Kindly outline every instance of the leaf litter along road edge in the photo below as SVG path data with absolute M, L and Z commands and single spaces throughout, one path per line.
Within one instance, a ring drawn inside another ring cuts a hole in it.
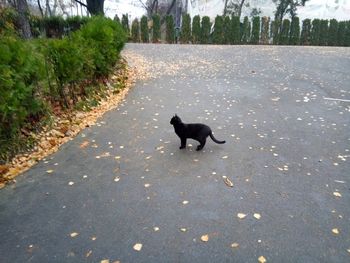
M 26 171 L 46 157 L 58 151 L 62 145 L 77 136 L 79 132 L 90 126 L 94 125 L 100 117 L 110 110 L 115 109 L 126 96 L 136 81 L 141 76 L 146 74 L 146 69 L 144 68 L 139 69 L 134 66 L 128 66 L 127 60 L 131 57 L 129 53 L 128 55 L 124 57 L 127 67 L 121 72 L 127 76 L 124 88 L 118 93 L 114 93 L 111 89 L 105 99 L 101 100 L 99 105 L 93 108 L 89 112 L 77 111 L 63 114 L 60 117 L 56 116 L 53 117 L 53 121 L 52 128 L 44 127 L 42 132 L 36 135 L 38 143 L 35 150 L 17 155 L 12 159 L 10 163 L 5 164 L 6 172 L 2 175 L 0 175 L 0 189 L 4 188 L 7 184 L 15 182 L 14 178 Z M 70 125 L 75 124 L 73 129 L 69 129 L 70 133 L 62 134 L 60 131 L 68 122 Z M 109 81 L 106 85 L 111 85 L 120 76 L 115 73 L 110 76 Z M 55 144 L 49 143 L 53 139 L 55 140 Z

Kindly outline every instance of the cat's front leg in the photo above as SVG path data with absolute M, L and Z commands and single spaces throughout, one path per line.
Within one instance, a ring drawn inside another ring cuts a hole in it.
M 186 148 L 186 138 L 180 138 L 181 140 L 181 144 L 180 149 L 182 149 Z

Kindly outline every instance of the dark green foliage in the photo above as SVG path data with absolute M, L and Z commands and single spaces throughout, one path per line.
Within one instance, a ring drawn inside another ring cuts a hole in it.
M 320 19 L 315 19 L 312 21 L 311 36 L 311 45 L 318 46 L 320 42 L 320 27 L 321 23 Z
M 224 40 L 223 27 L 223 20 L 222 16 L 217 15 L 215 19 L 214 28 L 212 36 L 212 43 L 215 44 L 223 44 Z
M 118 23 L 121 23 L 119 16 L 117 14 L 115 15 L 113 20 Z
M 331 19 L 330 22 L 329 26 L 328 43 L 329 46 L 336 46 L 337 44 L 338 25 L 338 23 L 336 19 Z
M 247 16 L 244 17 L 242 32 L 241 35 L 241 41 L 243 44 L 247 44 L 250 40 L 250 22 Z
M 224 44 L 230 44 L 231 34 L 232 36 L 231 24 L 231 20 L 229 16 L 225 16 L 224 19 L 223 27 L 224 35 Z
M 210 18 L 208 16 L 204 16 L 202 19 L 201 26 L 201 38 L 200 43 L 203 44 L 209 44 L 211 42 L 210 35 L 211 29 L 211 25 Z
M 89 18 L 87 17 L 76 16 L 66 17 L 66 31 L 70 33 L 78 30 L 85 24 L 88 22 Z
M 303 45 L 310 45 L 311 39 L 311 20 L 309 19 L 305 19 L 303 22 L 301 35 L 300 44 Z
M 319 45 L 321 46 L 325 46 L 327 45 L 328 37 L 328 20 L 321 20 L 320 29 L 320 36 Z
M 131 40 L 136 43 L 140 42 L 140 27 L 139 22 L 137 18 L 135 18 L 132 23 L 131 30 Z
M 161 37 L 161 33 L 160 29 L 161 27 L 160 22 L 160 18 L 159 14 L 154 14 L 152 17 L 153 26 L 152 27 L 152 42 L 154 43 L 158 43 L 160 41 Z
M 300 21 L 298 17 L 293 17 L 291 22 L 290 33 L 289 44 L 292 45 L 299 45 L 300 41 Z
M 47 17 L 43 20 L 44 28 L 45 26 L 46 36 L 49 38 L 61 38 L 64 34 L 64 30 L 66 26 L 66 21 L 60 16 L 50 16 L 52 17 Z
M 282 25 L 280 37 L 279 41 L 279 45 L 288 45 L 289 43 L 290 27 L 290 20 L 286 19 L 284 19 Z
M 341 23 L 340 21 L 338 25 L 337 38 L 337 45 L 340 46 L 345 46 L 346 40 L 345 33 L 346 35 L 346 29 L 347 25 L 345 21 L 341 21 Z
M 201 16 L 197 15 L 193 17 L 192 26 L 192 43 L 194 44 L 196 44 L 200 43 L 201 34 L 200 17 Z
M 240 21 L 238 16 L 232 16 L 231 23 L 232 30 L 231 44 L 240 44 L 241 35 L 240 28 Z
M 280 24 L 281 23 L 277 20 L 273 21 L 272 20 L 271 27 L 271 34 L 273 39 L 273 43 L 274 45 L 278 45 L 280 41 L 281 34 L 280 29 L 281 29 Z
M 270 18 L 268 17 L 262 17 L 261 26 L 261 44 L 269 44 L 269 38 L 270 26 L 269 28 L 270 22 Z
M 345 41 L 344 46 L 345 46 L 349 47 L 350 45 L 350 20 L 346 22 L 345 38 Z
M 190 42 L 191 36 L 191 18 L 189 14 L 184 14 L 182 17 L 181 33 L 180 38 L 181 43 L 185 43 L 186 44 Z
M 253 22 L 252 32 L 251 43 L 254 44 L 259 44 L 260 25 L 260 17 L 258 16 L 257 16 L 253 17 L 253 19 L 252 24 Z
M 166 42 L 170 44 L 175 42 L 175 29 L 174 20 L 172 15 L 168 15 L 167 17 L 166 15 Z
M 129 36 L 130 32 L 129 23 L 128 14 L 124 14 L 122 15 L 122 19 L 121 23 L 122 27 L 124 30 L 127 36 Z
M 2 35 L 0 39 L 0 128 L 0 159 L 3 159 L 3 154 L 7 149 L 3 148 L 11 140 L 18 136 L 20 129 L 24 127 L 28 118 L 36 118 L 45 112 L 44 103 L 37 95 L 39 81 L 44 77 L 44 65 L 42 57 L 37 52 L 31 44 L 12 36 L 6 36 Z
M 148 43 L 149 41 L 148 23 L 147 17 L 146 16 L 142 16 L 140 25 L 141 29 L 141 41 L 144 43 Z

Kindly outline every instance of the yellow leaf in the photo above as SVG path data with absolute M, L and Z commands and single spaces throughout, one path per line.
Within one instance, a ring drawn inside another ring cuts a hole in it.
M 233 187 L 233 184 L 231 180 L 226 177 L 224 179 L 225 184 L 230 187 Z
M 260 256 L 258 259 L 259 262 L 261 263 L 265 263 L 266 261 L 265 257 L 264 256 Z
M 84 142 L 80 144 L 80 148 L 84 148 L 88 146 L 89 145 L 89 141 L 84 141 Z
M 333 192 L 333 195 L 337 197 L 341 197 L 342 195 L 338 192 Z
M 146 183 L 148 184 L 144 184 L 145 189 L 146 188 L 150 187 L 150 184 Z
M 121 179 L 120 178 L 118 175 L 117 177 L 115 177 L 114 181 L 117 182 Z
M 201 239 L 203 242 L 208 242 L 209 238 L 209 236 L 207 235 L 203 235 L 202 234 Z
M 133 249 L 137 251 L 141 251 L 143 245 L 140 243 L 136 243 L 133 247 Z
M 92 250 L 91 250 L 86 253 L 86 257 L 88 257 L 92 254 Z
M 237 216 L 238 218 L 243 219 L 246 217 L 246 214 L 242 213 L 238 213 Z
M 159 231 L 159 227 L 155 227 L 153 228 L 155 232 Z
M 103 259 L 103 261 L 102 259 L 100 263 L 109 263 L 110 262 L 109 259 Z
M 54 172 L 54 170 L 47 170 L 46 172 L 50 174 Z
M 74 238 L 75 237 L 79 235 L 77 232 L 73 232 L 69 235 Z
M 227 156 L 223 156 L 222 159 L 227 159 L 229 157 Z
M 262 216 L 258 213 L 254 213 L 254 215 L 253 215 L 256 219 L 260 219 L 261 217 Z
M 235 248 L 239 247 L 239 244 L 237 243 L 232 243 L 231 246 L 233 248 Z
M 332 229 L 332 232 L 337 235 L 339 234 L 339 230 L 337 228 L 333 228 L 335 229 Z
M 181 232 L 186 232 L 188 230 L 185 228 L 180 228 Z
M 181 203 L 183 203 L 185 205 L 189 203 L 189 201 L 185 200 Z

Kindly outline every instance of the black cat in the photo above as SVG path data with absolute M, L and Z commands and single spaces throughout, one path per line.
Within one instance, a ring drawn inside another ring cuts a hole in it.
M 206 138 L 209 136 L 215 142 L 219 144 L 223 144 L 226 142 L 224 141 L 218 141 L 213 135 L 210 127 L 204 124 L 197 123 L 193 124 L 186 124 L 181 121 L 180 117 L 176 115 L 171 119 L 170 124 L 174 125 L 175 133 L 180 137 L 181 141 L 181 144 L 180 149 L 184 149 L 186 146 L 186 142 L 187 138 L 193 139 L 198 141 L 201 144 L 197 146 L 197 151 L 202 150 L 206 142 Z

